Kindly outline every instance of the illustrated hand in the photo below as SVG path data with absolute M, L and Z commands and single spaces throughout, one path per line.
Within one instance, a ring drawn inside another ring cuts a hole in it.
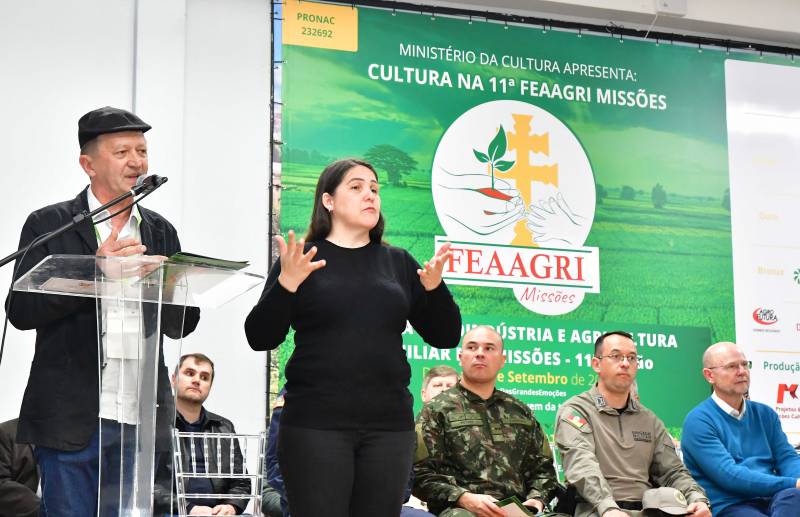
M 544 505 L 545 504 L 541 501 L 536 499 L 528 499 L 522 503 L 524 507 L 525 506 L 531 508 L 535 508 L 537 512 L 539 512 L 543 511 Z
M 687 506 L 688 513 L 694 517 L 711 517 L 711 512 L 706 503 L 702 502 L 695 502 Z
M 291 229 L 288 233 L 288 243 L 284 240 L 282 236 L 276 236 L 275 239 L 279 247 L 281 271 L 277 281 L 287 290 L 294 293 L 310 274 L 326 265 L 326 260 L 321 260 L 314 262 L 311 261 L 318 251 L 315 245 L 307 251 L 309 252 L 304 252 L 304 238 L 296 242 L 294 233 Z
M 485 174 L 469 174 L 457 175 L 448 173 L 446 185 L 440 183 L 442 197 L 448 200 L 446 216 L 467 229 L 479 235 L 489 235 L 501 230 L 523 218 L 525 210 L 524 203 L 517 190 L 507 181 L 495 178 L 494 190 L 491 186 L 491 179 Z
M 228 516 L 237 514 L 236 508 L 229 504 L 223 504 L 215 506 L 212 510 L 211 515 L 228 515 Z
M 450 249 L 451 244 L 447 241 L 439 249 L 431 259 L 423 264 L 423 268 L 417 270 L 421 282 L 426 291 L 431 291 L 439 286 L 442 280 L 442 272 L 445 264 L 452 256 Z
M 505 515 L 501 508 L 494 503 L 498 500 L 489 495 L 477 494 L 467 492 L 460 496 L 456 503 L 459 506 L 473 513 L 478 517 L 504 517 Z
M 551 197 L 546 200 L 540 200 L 538 205 L 532 204 L 527 214 L 528 221 L 526 225 L 533 235 L 536 243 L 540 244 L 550 241 L 558 241 L 573 245 L 578 245 L 583 234 L 584 217 L 574 213 L 560 192 L 557 197 Z

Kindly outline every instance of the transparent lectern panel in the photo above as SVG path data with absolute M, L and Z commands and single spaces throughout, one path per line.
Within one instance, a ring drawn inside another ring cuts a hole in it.
M 175 293 L 186 295 L 188 291 L 180 278 L 168 285 L 159 273 L 160 261 L 145 258 L 77 260 L 73 257 L 54 258 L 51 265 L 41 270 L 51 274 L 48 280 L 41 276 L 46 293 L 81 290 L 75 283 L 88 282 L 79 296 L 87 296 L 90 291 L 96 297 L 98 349 L 100 377 L 100 456 L 99 517 L 152 515 L 155 466 L 160 455 L 169 456 L 169 433 L 174 417 L 174 407 L 169 386 L 169 376 L 161 358 L 164 326 L 183 328 L 185 311 Z M 162 304 L 166 293 L 171 289 L 170 308 Z M 95 265 L 94 280 L 89 275 L 89 264 Z M 164 319 L 179 319 L 175 323 Z
M 164 261 L 148 256 L 126 257 L 105 257 L 66 255 L 51 255 L 15 282 L 13 290 L 50 294 L 192 306 L 204 308 L 216 308 L 263 282 L 263 277 L 250 273 L 217 267 L 193 265 Z
M 263 282 L 262 276 L 220 268 L 172 263 L 145 256 L 120 258 L 64 255 L 54 255 L 48 257 L 15 282 L 13 290 L 33 294 L 89 297 L 96 299 L 98 360 L 100 376 L 98 439 L 100 474 L 98 516 L 103 517 L 134 517 L 154 515 L 154 479 L 158 465 L 171 463 L 171 435 L 175 420 L 175 406 L 163 357 L 163 345 L 165 334 L 176 338 L 180 353 L 180 340 L 197 325 L 199 311 L 191 306 L 215 308 Z

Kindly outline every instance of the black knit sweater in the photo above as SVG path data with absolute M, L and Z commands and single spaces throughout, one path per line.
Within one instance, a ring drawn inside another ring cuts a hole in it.
M 324 259 L 327 265 L 311 274 L 293 294 L 283 288 L 277 280 L 280 273 L 279 261 L 272 267 L 260 300 L 247 317 L 245 328 L 250 346 L 255 350 L 273 349 L 284 341 L 290 326 L 295 330 L 295 350 L 286 367 L 286 402 L 280 425 L 322 429 L 362 429 L 397 431 L 413 429 L 412 397 L 407 389 L 411 372 L 401 343 L 407 320 L 427 343 L 437 348 L 454 348 L 460 339 L 461 321 L 460 312 L 444 282 L 432 291 L 425 291 L 416 272 L 419 266 L 406 250 L 374 242 L 359 248 L 343 248 L 324 240 L 307 244 L 306 249 L 316 244 L 318 251 L 314 261 Z

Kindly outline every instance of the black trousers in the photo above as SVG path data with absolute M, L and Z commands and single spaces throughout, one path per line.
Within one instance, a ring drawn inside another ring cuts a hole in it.
M 278 460 L 292 517 L 398 517 L 403 501 L 404 492 L 408 483 L 416 441 L 414 431 L 383 431 L 319 430 L 281 425 L 278 441 Z

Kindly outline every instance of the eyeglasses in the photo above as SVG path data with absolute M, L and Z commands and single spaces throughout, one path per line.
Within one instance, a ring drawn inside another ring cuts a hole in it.
M 742 361 L 740 362 L 728 363 L 728 364 L 711 367 L 708 367 L 709 370 L 720 368 L 728 372 L 733 372 L 737 371 L 741 368 L 745 370 L 750 370 L 752 366 L 752 361 Z
M 595 356 L 599 359 L 607 358 L 611 360 L 613 363 L 618 364 L 625 360 L 631 365 L 637 365 L 639 360 L 637 355 L 633 354 L 628 355 L 614 354 L 606 355 Z

